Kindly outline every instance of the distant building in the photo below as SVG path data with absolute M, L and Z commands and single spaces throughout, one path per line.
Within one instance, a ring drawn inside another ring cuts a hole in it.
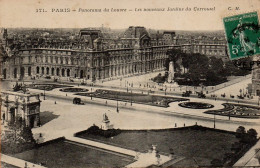
M 255 96 L 260 96 L 260 65 L 254 65 L 252 73 L 252 95 Z M 260 61 L 260 57 L 258 56 L 254 56 L 254 61 Z
M 13 123 L 17 120 L 24 120 L 26 125 L 32 128 L 40 125 L 40 102 L 41 102 L 38 94 L 25 94 L 16 92 L 6 91 L 2 91 L 1 94 L 1 116 L 2 120 L 6 123 Z
M 174 31 L 164 31 L 163 34 L 163 38 L 165 42 L 166 45 L 175 45 L 176 44 L 176 40 L 175 36 L 176 36 Z
M 213 56 L 226 58 L 226 44 L 224 44 L 223 39 L 211 37 L 200 37 L 196 38 L 191 36 L 176 35 L 174 31 L 167 31 L 160 33 L 149 34 L 145 27 L 137 26 L 131 26 L 119 37 L 111 38 L 107 35 L 104 36 L 100 30 L 92 29 L 83 29 L 79 31 L 78 35 L 71 38 L 71 33 L 64 34 L 57 32 L 44 37 L 38 32 L 33 32 L 30 38 L 23 37 L 29 33 L 19 34 L 10 39 L 5 28 L 2 36 L 3 56 L 1 63 L 2 79 L 22 79 L 34 77 L 44 77 L 49 76 L 53 78 L 59 78 L 65 80 L 72 78 L 84 79 L 88 81 L 107 80 L 157 71 L 164 70 L 165 66 L 165 62 L 168 57 L 166 53 L 168 49 L 177 48 L 187 53 L 200 53 L 209 56 Z
M 144 27 L 129 27 L 121 39 L 103 39 L 100 30 L 90 30 L 86 29 L 80 30 L 79 37 L 76 41 L 54 39 L 50 39 L 50 42 L 46 42 L 42 44 L 35 43 L 35 44 L 22 42 L 12 50 L 2 63 L 3 77 L 5 79 L 22 79 L 35 76 L 51 76 L 55 78 L 63 78 L 65 79 L 69 77 L 78 78 L 82 78 L 91 81 L 116 78 L 159 70 L 163 70 L 165 61 L 167 57 L 166 52 L 171 46 L 160 45 L 154 46 L 151 45 L 151 38 Z

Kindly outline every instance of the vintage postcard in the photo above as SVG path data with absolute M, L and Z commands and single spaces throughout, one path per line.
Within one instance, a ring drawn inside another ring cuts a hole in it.
M 1 156 L 1 168 L 69 168 L 156 167 L 160 168 L 169 167 L 260 167 L 260 61 L 259 0 L 138 0 L 0 0 L 0 50 Z

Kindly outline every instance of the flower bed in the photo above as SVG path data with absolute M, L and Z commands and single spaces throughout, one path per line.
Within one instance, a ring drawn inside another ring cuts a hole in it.
M 52 84 L 32 84 L 27 86 L 32 89 L 36 89 L 50 91 L 57 88 L 69 87 L 73 87 L 72 86 L 66 85 Z
M 153 95 L 142 94 L 138 93 L 124 92 L 115 91 L 99 89 L 92 93 L 78 93 L 74 95 L 76 95 L 92 97 L 102 98 L 106 99 L 123 101 L 128 102 L 143 104 L 151 105 L 156 106 L 165 107 L 169 107 L 169 103 L 174 102 L 182 101 L 186 101 L 190 99 L 179 98 L 173 97 L 168 97 Z
M 204 112 L 208 114 L 212 114 L 226 116 L 241 118 L 250 118 L 254 119 L 255 118 L 259 118 L 260 116 L 260 108 L 255 106 L 243 105 L 237 104 L 226 103 L 222 104 L 224 107 L 223 109 L 215 110 L 211 110 Z
M 213 108 L 214 106 L 214 105 L 206 103 L 196 102 L 186 102 L 178 104 L 180 106 L 185 108 L 200 109 L 206 109 Z
M 63 88 L 58 91 L 67 92 L 88 92 L 89 90 L 88 89 L 80 88 Z

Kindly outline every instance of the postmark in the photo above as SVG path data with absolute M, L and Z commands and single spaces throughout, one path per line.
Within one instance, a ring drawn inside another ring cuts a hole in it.
M 260 54 L 260 35 L 259 26 L 258 13 L 256 12 L 252 12 L 248 13 L 242 14 L 226 17 L 224 17 L 223 20 L 225 31 L 226 36 L 228 44 L 227 43 L 228 49 L 228 53 L 230 60 L 235 61 L 233 60 L 238 60 L 242 58 L 247 58 L 247 57 L 256 55 Z

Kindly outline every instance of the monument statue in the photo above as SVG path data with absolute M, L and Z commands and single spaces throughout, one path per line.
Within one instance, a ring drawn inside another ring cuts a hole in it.
M 169 64 L 168 78 L 168 83 L 172 83 L 173 81 L 174 76 L 175 72 L 174 67 L 174 63 L 172 60 Z
M 105 114 L 107 113 L 103 114 L 103 118 L 102 122 L 101 129 L 106 130 L 114 128 L 113 127 L 112 123 L 111 125 L 110 122 L 110 121 L 107 115 Z

